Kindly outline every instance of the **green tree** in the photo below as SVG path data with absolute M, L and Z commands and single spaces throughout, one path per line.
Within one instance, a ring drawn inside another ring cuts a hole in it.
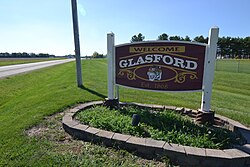
M 250 58 L 250 35 L 249 37 L 245 37 L 243 41 L 243 46 L 244 54 L 245 58 Z
M 158 40 L 168 40 L 168 35 L 165 33 L 162 34 L 158 36 Z
M 94 58 L 98 56 L 99 54 L 99 53 L 95 51 L 92 55 Z
M 219 50 L 219 54 L 224 57 L 224 56 L 228 54 L 228 45 L 226 41 L 228 40 L 224 37 L 218 39 L 218 44 L 217 42 Z
M 188 36 L 184 36 L 186 37 L 182 40 L 187 41 L 191 41 L 190 37 Z
M 202 34 L 201 36 L 198 36 L 193 39 L 193 41 L 199 42 L 202 43 L 208 43 L 208 38 L 204 38 Z
M 171 36 L 170 35 L 169 40 L 182 40 L 184 38 L 180 38 L 182 37 L 175 35 L 177 36 Z
M 135 42 L 144 41 L 145 37 L 146 36 L 143 36 L 140 32 L 138 35 L 134 35 L 131 39 L 131 42 Z
M 103 54 L 99 54 L 99 53 L 95 51 L 92 55 L 94 59 L 95 58 L 103 58 L 105 56 Z
M 242 38 L 236 37 L 238 38 L 232 37 L 221 37 L 223 38 L 219 38 L 218 42 L 219 54 L 224 57 L 233 58 L 249 58 L 250 53 L 250 37 Z M 249 42 L 247 42 L 248 40 Z

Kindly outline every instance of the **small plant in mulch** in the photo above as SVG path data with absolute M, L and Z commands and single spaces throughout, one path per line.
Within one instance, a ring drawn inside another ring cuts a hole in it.
M 173 111 L 167 110 L 154 110 L 147 108 L 143 108 L 136 106 L 125 106 L 118 108 L 120 109 L 112 110 L 102 106 L 94 106 L 94 107 L 87 109 L 77 113 L 75 118 L 84 124 L 89 125 L 93 127 L 115 132 L 124 134 L 128 134 L 133 135 L 139 137 L 149 137 L 158 140 L 166 141 L 170 143 L 174 143 L 189 146 L 197 147 L 201 148 L 222 149 L 232 148 L 234 144 L 239 144 L 240 138 L 234 133 L 226 129 L 205 125 L 198 125 L 193 122 L 190 118 L 183 116 Z M 138 126 L 132 126 L 131 122 L 133 114 L 138 114 L 141 118 L 140 122 Z

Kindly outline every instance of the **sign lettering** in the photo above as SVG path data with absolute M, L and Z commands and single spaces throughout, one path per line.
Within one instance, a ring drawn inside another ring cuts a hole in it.
M 129 47 L 130 54 L 131 53 L 140 53 L 145 52 L 143 53 L 147 52 L 162 53 L 177 52 L 181 52 L 179 53 L 183 52 L 181 53 L 185 52 L 185 47 L 183 46 L 157 46 L 155 47 Z
M 205 53 L 206 47 L 205 45 L 189 43 L 185 42 L 159 42 L 155 42 L 133 43 L 131 44 L 116 46 L 115 67 L 116 65 L 116 84 L 124 86 L 142 89 L 157 91 L 190 91 L 201 90 L 202 86 L 204 66 Z

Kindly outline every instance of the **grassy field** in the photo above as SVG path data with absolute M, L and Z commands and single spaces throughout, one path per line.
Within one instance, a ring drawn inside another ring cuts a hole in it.
M 220 71 L 234 72 L 239 73 L 250 73 L 250 59 L 220 59 L 216 60 L 215 70 Z
M 140 164 L 148 164 L 148 166 L 161 165 L 156 161 L 149 161 L 126 152 L 88 143 L 72 141 L 71 144 L 47 138 L 28 137 L 25 130 L 46 121 L 46 117 L 62 111 L 78 103 L 103 99 L 107 94 L 107 65 L 106 60 L 89 60 L 83 62 L 83 76 L 84 88 L 77 88 L 75 78 L 75 65 L 73 62 L 32 72 L 33 73 L 24 74 L 7 78 L 0 81 L 0 166 L 98 166 L 140 166 Z M 215 76 L 212 99 L 212 108 L 217 113 L 234 119 L 250 127 L 250 103 L 250 75 L 243 73 L 235 73 L 216 71 Z M 140 91 L 136 91 L 131 89 L 120 88 L 120 97 L 122 101 L 134 101 L 142 103 L 160 104 L 182 106 L 196 109 L 200 107 L 201 93 L 156 93 Z M 50 127 L 55 125 L 52 123 L 48 123 Z M 82 151 L 75 151 L 77 147 Z
M 9 65 L 22 64 L 29 63 L 40 62 L 45 61 L 56 60 L 60 60 L 57 58 L 0 58 L 0 66 L 5 66 Z

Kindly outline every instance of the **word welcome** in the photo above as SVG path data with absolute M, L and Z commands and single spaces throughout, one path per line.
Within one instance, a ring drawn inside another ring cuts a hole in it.
M 181 53 L 185 52 L 185 46 L 155 46 L 151 47 L 129 47 L 130 54 L 131 53 L 136 53 L 147 52 L 162 53 L 167 53 L 176 52 Z
M 193 70 L 197 69 L 197 62 L 191 60 L 187 60 L 180 58 L 167 55 L 153 54 L 149 54 L 145 56 L 140 56 L 137 58 L 124 59 L 119 61 L 119 67 L 122 68 L 132 67 L 134 66 L 146 64 L 155 63 L 162 63 L 166 65 L 172 66 L 184 69 Z

